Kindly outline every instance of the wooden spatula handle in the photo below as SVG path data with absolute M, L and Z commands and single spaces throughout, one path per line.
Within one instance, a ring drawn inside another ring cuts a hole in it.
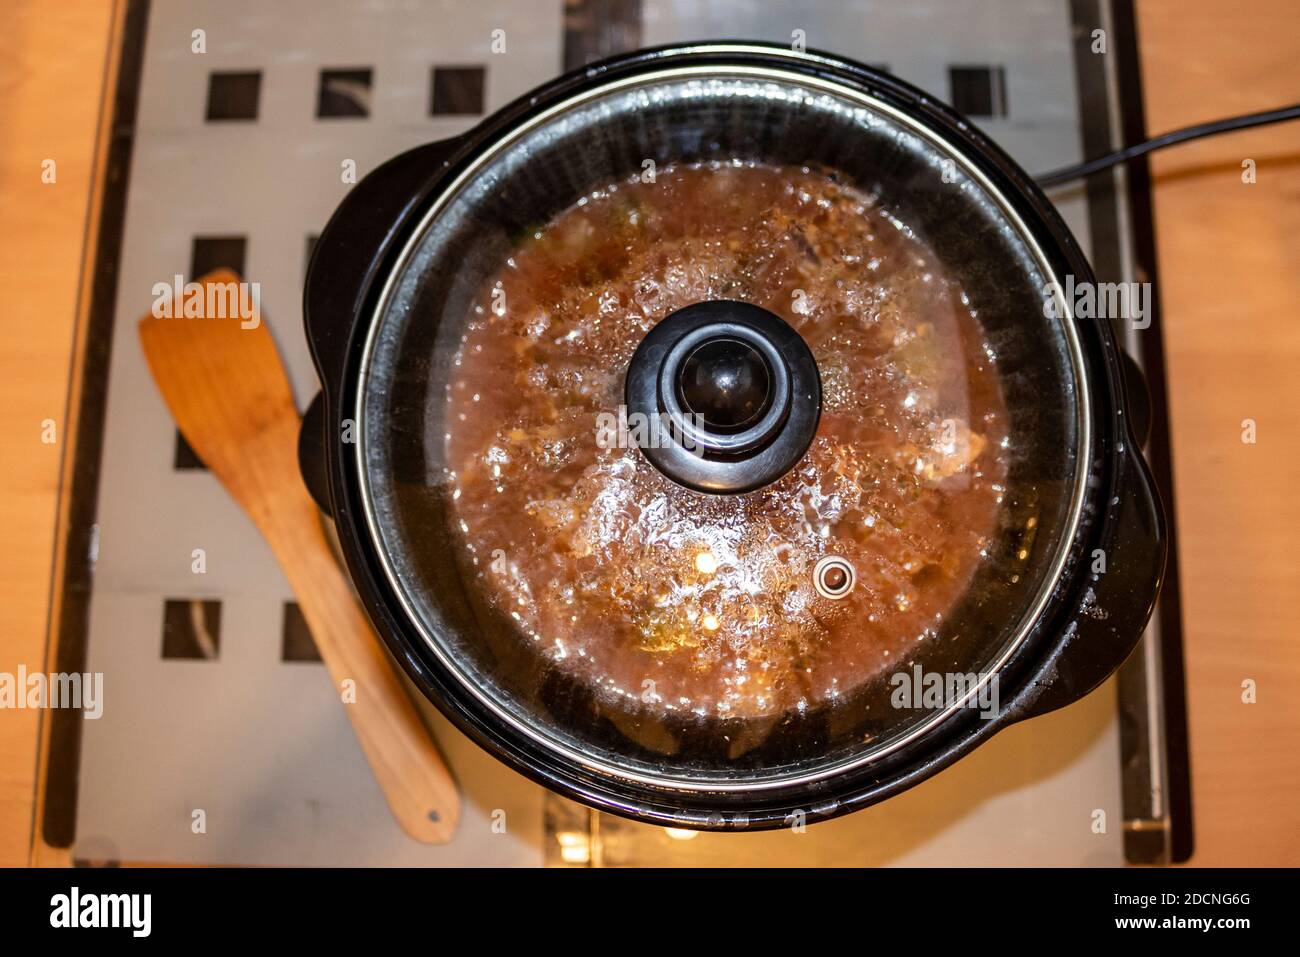
M 260 529 L 283 569 L 387 802 L 404 830 L 416 840 L 432 843 L 449 841 L 459 819 L 459 795 L 448 769 L 367 620 L 328 544 L 319 514 L 299 475 L 296 452 L 300 420 L 285 371 L 270 334 L 257 315 L 231 318 L 190 318 L 177 302 L 176 318 L 144 317 L 138 330 L 152 375 L 186 440 Z M 223 269 L 198 281 L 213 294 L 207 301 L 221 301 L 217 293 L 238 283 L 238 277 Z
M 430 843 L 449 841 L 459 820 L 459 794 L 449 771 L 375 635 L 330 548 L 314 504 L 304 490 L 294 509 L 302 515 L 291 534 L 276 535 L 272 544 L 371 767 L 398 821 L 411 837 Z

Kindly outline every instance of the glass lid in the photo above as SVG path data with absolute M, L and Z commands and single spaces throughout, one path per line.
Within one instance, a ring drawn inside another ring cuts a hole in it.
M 359 393 L 359 460 L 371 536 L 391 585 L 434 659 L 510 727 L 601 773 L 678 788 L 760 788 L 834 773 L 897 748 L 963 706 L 996 709 L 996 673 L 1047 598 L 1078 519 L 1079 460 L 1087 441 L 1077 345 L 1067 324 L 1043 315 L 1044 265 L 1011 212 L 943 138 L 859 91 L 777 69 L 716 66 L 658 70 L 587 92 L 528 121 L 488 146 L 428 212 L 393 273 L 369 334 Z

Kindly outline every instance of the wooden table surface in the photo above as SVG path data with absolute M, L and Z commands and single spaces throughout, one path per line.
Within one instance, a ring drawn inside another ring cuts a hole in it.
M 1300 122 L 1185 145 L 1155 157 L 1155 212 L 1170 391 L 1184 615 L 1197 850 L 1192 863 L 1207 865 L 1300 865 L 1300 546 L 1300 427 L 1300 180 Z M 0 41 L 0 224 L 0 284 L 9 316 L 0 345 L 0 386 L 4 466 L 0 471 L 0 672 L 43 670 L 69 380 L 87 232 L 93 216 L 92 183 L 106 81 L 112 74 L 109 34 L 117 13 L 105 0 L 10 0 Z M 1148 124 L 1152 132 L 1300 100 L 1300 13 L 1293 0 L 1258 0 L 1239 10 L 1206 0 L 1138 0 L 1138 17 Z M 32 860 L 33 810 L 37 779 L 38 711 L 0 710 L 0 867 Z M 1242 161 L 1255 160 L 1257 183 L 1242 183 Z M 1242 442 L 1242 422 L 1256 422 L 1257 442 Z M 55 160 L 56 182 L 42 183 L 43 162 Z M 1242 684 L 1255 682 L 1257 702 L 1242 702 Z M 54 420 L 57 442 L 42 441 L 46 420 Z

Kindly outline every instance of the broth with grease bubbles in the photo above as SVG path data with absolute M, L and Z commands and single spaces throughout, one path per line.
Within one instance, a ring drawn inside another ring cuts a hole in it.
M 442 395 L 448 484 L 470 579 L 518 626 L 519 654 L 543 657 L 602 695 L 632 699 L 638 708 L 710 718 L 772 716 L 824 706 L 885 671 L 906 667 L 911 648 L 931 640 L 968 586 L 994 535 L 1007 468 L 1007 416 L 994 356 L 962 290 L 920 238 L 878 198 L 823 170 L 734 162 L 663 166 L 650 181 L 638 176 L 607 184 L 525 237 L 481 290 Z M 709 298 L 743 300 L 770 310 L 797 330 L 816 356 L 824 402 L 818 432 L 802 460 L 774 485 L 731 497 L 694 492 L 669 480 L 627 443 L 600 442 L 601 413 L 618 415 L 628 361 L 650 327 L 677 309 Z

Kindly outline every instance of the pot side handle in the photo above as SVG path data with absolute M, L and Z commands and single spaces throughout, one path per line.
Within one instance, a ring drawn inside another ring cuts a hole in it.
M 385 162 L 357 183 L 334 212 L 315 244 L 304 291 L 304 321 L 308 343 L 327 394 L 341 376 L 354 322 L 373 275 L 381 267 L 390 246 L 401 230 L 406 215 L 419 201 L 430 184 L 460 146 L 459 138 L 430 143 L 408 151 Z
M 298 448 L 300 472 L 312 497 L 327 514 L 331 513 L 329 494 L 326 424 L 329 395 L 336 393 L 344 371 L 356 320 L 373 276 L 381 267 L 407 216 L 462 144 L 460 139 L 447 139 L 417 147 L 385 162 L 355 185 L 334 213 L 315 244 L 305 284 L 303 310 L 306 338 L 323 387 L 304 413 Z
M 1117 475 L 1114 536 L 1103 548 L 1080 557 L 1091 571 L 1099 560 L 1104 560 L 1104 572 L 1092 575 L 1092 585 L 1086 589 L 1072 622 L 1066 626 L 1069 635 L 1052 658 L 1040 669 L 1021 699 L 1012 705 L 1011 721 L 1017 721 L 1051 712 L 1079 700 L 1098 686 L 1123 664 L 1138 644 L 1153 611 L 1165 569 L 1168 541 L 1164 512 L 1147 465 L 1129 435 Z

